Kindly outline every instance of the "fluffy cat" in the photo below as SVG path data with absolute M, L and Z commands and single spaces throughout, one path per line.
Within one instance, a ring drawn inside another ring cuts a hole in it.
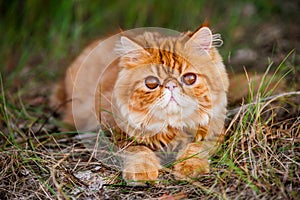
M 96 41 L 87 48 L 82 53 L 67 70 L 64 80 L 58 85 L 52 98 L 53 104 L 62 107 L 60 111 L 63 117 L 63 121 L 81 131 L 94 130 L 100 123 L 102 129 L 112 129 L 119 133 L 112 136 L 117 138 L 118 144 L 124 151 L 124 157 L 123 178 L 127 181 L 157 180 L 161 165 L 161 161 L 155 152 L 160 150 L 167 151 L 177 149 L 176 161 L 173 167 L 174 174 L 179 178 L 192 177 L 197 177 L 201 174 L 209 172 L 209 157 L 222 139 L 227 101 L 227 93 L 229 82 L 222 60 L 214 44 L 214 40 L 221 41 L 218 35 L 213 35 L 209 27 L 202 27 L 194 32 L 190 32 L 175 36 L 167 36 L 154 32 L 146 32 L 133 36 L 122 35 L 99 47 L 100 41 Z M 109 67 L 105 65 L 114 58 Z

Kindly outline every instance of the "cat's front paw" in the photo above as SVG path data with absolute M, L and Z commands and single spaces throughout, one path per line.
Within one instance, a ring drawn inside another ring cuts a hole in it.
M 124 169 L 122 170 L 123 176 L 123 178 L 128 184 L 133 185 L 142 185 L 146 183 L 147 182 L 153 182 L 157 180 L 158 176 L 158 171 L 161 167 L 160 164 L 153 151 L 148 148 L 144 146 L 132 146 L 127 148 L 125 153 L 124 156 L 125 160 L 124 165 Z
M 193 157 L 195 158 L 190 158 L 183 161 L 178 162 L 180 163 L 175 164 L 173 169 L 174 171 L 174 175 L 177 176 L 175 177 L 180 179 L 193 178 L 197 178 L 201 175 L 204 174 L 209 173 L 209 163 L 207 158 L 203 158 Z
M 144 163 L 132 163 L 128 165 L 127 165 L 123 171 L 123 179 L 130 185 L 143 185 L 147 182 L 155 182 L 158 178 L 158 168 L 152 164 Z

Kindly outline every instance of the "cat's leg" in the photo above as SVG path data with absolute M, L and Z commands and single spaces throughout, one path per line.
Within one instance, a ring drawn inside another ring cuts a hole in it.
M 208 128 L 202 127 L 198 129 L 197 134 L 193 143 L 189 143 L 183 151 L 179 152 L 177 158 L 177 162 L 174 166 L 174 174 L 179 178 L 183 179 L 187 177 L 193 178 L 197 178 L 201 174 L 209 173 L 210 169 L 209 168 L 209 156 L 214 153 L 218 145 L 221 141 L 223 137 L 223 133 L 222 131 L 217 134 L 212 133 L 208 134 Z
M 124 154 L 124 167 L 123 172 L 122 170 L 124 181 L 125 179 L 127 183 L 135 185 L 143 184 L 146 181 L 153 181 L 157 180 L 158 176 L 158 171 L 161 167 L 160 163 L 154 152 L 148 148 L 144 146 L 131 146 L 126 149 L 126 151 Z
M 206 146 L 204 142 L 194 142 L 196 143 L 191 143 L 187 145 L 187 146 L 183 151 L 178 154 L 176 163 L 174 166 L 174 173 L 177 178 L 181 178 L 183 179 L 187 177 L 194 178 L 198 177 L 201 174 L 209 173 L 209 160 L 208 162 L 209 154 L 209 147 Z

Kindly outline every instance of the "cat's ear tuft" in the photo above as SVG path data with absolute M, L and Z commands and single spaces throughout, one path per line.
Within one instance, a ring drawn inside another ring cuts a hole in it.
M 211 30 L 207 27 L 203 27 L 199 29 L 198 29 L 187 42 L 185 46 L 186 48 L 190 48 L 194 50 L 198 50 L 201 49 L 208 52 L 212 46 L 213 40 L 213 36 Z
M 141 56 L 146 53 L 148 53 L 143 47 L 127 37 L 123 36 L 121 36 L 121 37 L 117 44 L 116 43 L 115 51 L 118 55 L 123 56 L 125 56 L 129 58 L 135 59 Z

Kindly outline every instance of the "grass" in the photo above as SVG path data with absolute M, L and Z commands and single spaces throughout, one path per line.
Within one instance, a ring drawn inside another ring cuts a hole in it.
M 245 63 L 232 64 L 229 59 L 238 50 L 245 47 L 254 49 L 263 58 L 246 66 L 248 70 L 265 71 L 266 65 L 270 68 L 268 77 L 282 77 L 289 87 L 299 90 L 299 64 L 296 40 L 299 32 L 288 29 L 299 23 L 297 6 L 290 2 L 272 1 L 247 1 L 235 0 L 230 3 L 223 1 L 175 1 L 171 4 L 167 1 L 80 1 L 4 1 L 0 2 L 0 35 L 1 39 L 0 52 L 0 82 L 1 86 L 0 105 L 0 199 L 72 199 L 102 198 L 129 199 L 171 198 L 179 199 L 298 199 L 300 192 L 300 141 L 299 94 L 290 95 L 286 90 L 280 92 L 280 96 L 272 96 L 267 78 L 261 83 L 259 93 L 252 92 L 242 106 L 234 104 L 228 113 L 228 123 L 225 141 L 211 161 L 212 172 L 197 180 L 177 181 L 169 169 L 164 169 L 160 177 L 161 181 L 157 186 L 129 187 L 123 182 L 119 171 L 100 162 L 91 156 L 91 152 L 79 141 L 74 137 L 75 133 L 59 132 L 53 111 L 49 106 L 48 98 L 52 87 L 51 83 L 61 77 L 65 68 L 87 43 L 100 36 L 110 35 L 120 28 L 125 29 L 148 26 L 163 27 L 181 31 L 197 28 L 206 18 L 214 30 L 223 34 L 224 45 L 220 50 L 229 69 L 240 70 Z M 273 22 L 272 18 L 286 20 L 277 22 L 287 30 L 289 38 L 284 35 L 273 40 L 268 40 L 269 44 L 255 44 L 255 35 L 264 27 Z M 268 58 L 273 64 L 267 63 Z
M 276 119 L 279 114 L 288 111 L 284 104 L 282 98 L 291 95 L 291 93 L 283 93 L 279 95 L 270 96 L 275 89 L 270 87 L 272 79 L 277 76 L 278 71 L 283 71 L 285 59 L 277 68 L 272 75 L 271 79 L 263 78 L 257 93 L 252 92 L 249 96 L 248 104 L 241 106 L 237 111 L 227 130 L 229 137 L 226 141 L 221 151 L 222 157 L 219 161 L 219 164 L 224 165 L 237 176 L 237 179 L 244 183 L 246 187 L 241 187 L 240 198 L 246 198 L 250 196 L 259 199 L 269 199 L 273 194 L 276 199 L 295 199 L 299 198 L 299 159 L 297 150 L 300 143 L 299 137 L 300 131 L 299 126 L 300 122 L 299 113 L 293 115 L 280 120 Z M 279 79 L 282 81 L 288 74 L 282 74 Z M 300 95 L 299 91 L 292 94 Z M 271 68 L 270 64 L 266 72 Z M 250 81 L 248 86 L 252 88 Z M 292 185 L 297 186 L 294 189 Z M 267 77 L 267 73 L 263 76 Z

